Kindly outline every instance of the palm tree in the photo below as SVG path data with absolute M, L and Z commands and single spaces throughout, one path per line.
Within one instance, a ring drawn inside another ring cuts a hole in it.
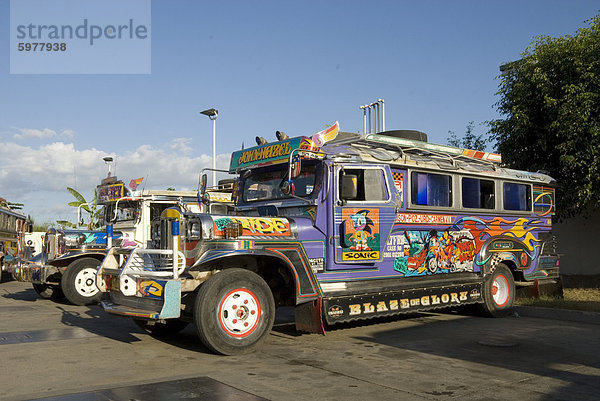
M 85 198 L 76 190 L 70 187 L 67 187 L 67 190 L 75 197 L 76 201 L 69 202 L 68 205 L 74 207 L 81 208 L 90 214 L 90 221 L 87 226 L 90 230 L 96 229 L 100 227 L 100 216 L 102 211 L 102 207 L 99 207 L 97 203 L 97 194 L 95 189 L 94 191 L 93 202 L 87 202 Z M 61 220 L 56 223 L 69 227 L 79 227 L 79 222 L 76 224 L 71 223 L 68 221 Z

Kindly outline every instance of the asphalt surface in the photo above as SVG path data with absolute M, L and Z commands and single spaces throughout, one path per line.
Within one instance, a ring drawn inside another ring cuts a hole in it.
M 296 332 L 291 322 L 293 310 L 279 310 L 276 325 L 263 349 L 252 355 L 225 357 L 212 354 L 197 341 L 194 327 L 190 326 L 176 336 L 157 339 L 142 331 L 130 320 L 108 315 L 98 306 L 84 307 L 40 299 L 28 283 L 0 282 L 0 400 L 175 400 L 179 399 L 228 400 L 497 400 L 598 400 L 600 392 L 600 339 L 597 315 L 576 314 L 575 321 L 556 316 L 530 316 L 531 308 L 518 307 L 516 316 L 500 319 L 484 318 L 453 313 L 421 313 L 394 319 L 379 320 L 373 324 L 354 324 L 331 328 L 325 336 Z

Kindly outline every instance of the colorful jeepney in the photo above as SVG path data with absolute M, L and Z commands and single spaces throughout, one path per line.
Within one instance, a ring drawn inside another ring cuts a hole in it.
M 223 354 L 238 354 L 253 351 L 271 330 L 276 306 L 294 306 L 296 329 L 323 334 L 325 325 L 402 313 L 473 304 L 489 316 L 502 316 L 510 312 L 515 294 L 515 281 L 549 283 L 558 279 L 558 260 L 551 228 L 555 207 L 554 180 L 547 175 L 503 168 L 499 155 L 433 144 L 411 138 L 422 138 L 426 135 L 412 131 L 392 131 L 363 135 L 337 132 L 337 125 L 312 137 L 289 138 L 232 153 L 230 172 L 239 176 L 235 191 L 236 216 L 197 214 L 168 209 L 163 213 L 155 249 L 111 249 L 100 268 L 97 278 L 99 288 L 111 296 L 103 305 L 108 312 L 143 320 L 159 329 L 177 331 L 193 320 L 200 340 L 212 351 Z
M 148 247 L 151 241 L 153 226 L 156 230 L 162 212 L 167 208 L 176 207 L 183 211 L 200 212 L 206 209 L 206 205 L 198 201 L 197 191 L 146 190 L 132 191 L 114 176 L 108 176 L 96 189 L 96 203 L 103 208 L 101 223 L 102 228 L 98 230 L 60 229 L 51 228 L 45 235 L 42 254 L 39 261 L 29 263 L 13 271 L 15 278 L 21 281 L 31 282 L 36 292 L 42 297 L 56 299 L 65 296 L 72 304 L 81 305 L 97 303 L 102 295 L 97 288 L 95 282 L 96 271 L 106 254 L 106 249 L 112 245 L 129 248 L 136 247 Z M 231 193 L 214 191 L 213 197 L 221 201 L 212 203 L 213 207 L 220 207 L 219 212 L 224 213 L 231 204 Z
M 20 266 L 23 261 L 29 257 L 27 251 L 29 250 L 25 244 L 25 233 L 31 229 L 30 224 L 27 224 L 27 219 L 25 215 L 17 210 L 10 208 L 3 198 L 0 198 L 0 281 L 2 281 L 3 272 L 7 272 L 11 268 Z

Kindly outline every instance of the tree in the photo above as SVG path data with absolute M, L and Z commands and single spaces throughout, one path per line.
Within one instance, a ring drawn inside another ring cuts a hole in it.
M 557 217 L 563 218 L 600 208 L 600 14 L 587 21 L 589 27 L 578 29 L 576 35 L 553 38 L 545 36 L 536 38 L 519 60 L 502 66 L 498 94 L 501 100 L 495 105 L 504 118 L 490 122 L 490 134 L 496 142 L 496 148 L 502 155 L 503 162 L 509 167 L 531 171 L 544 170 L 557 180 Z
M 485 134 L 476 135 L 473 133 L 474 125 L 474 121 L 470 121 L 467 125 L 465 134 L 462 138 L 458 138 L 454 131 L 448 131 L 449 137 L 447 140 L 448 144 L 455 147 L 470 149 L 474 150 L 485 151 L 489 140 L 488 136 Z
M 100 216 L 102 211 L 102 207 L 98 207 L 97 202 L 97 194 L 95 189 L 94 194 L 93 202 L 87 202 L 83 196 L 76 190 L 70 187 L 67 187 L 67 190 L 75 197 L 76 201 L 69 202 L 68 205 L 70 206 L 79 208 L 79 207 L 90 214 L 90 221 L 88 224 L 88 229 L 92 230 L 100 227 Z M 79 223 L 75 224 L 65 220 L 61 220 L 56 223 L 69 227 L 78 227 Z

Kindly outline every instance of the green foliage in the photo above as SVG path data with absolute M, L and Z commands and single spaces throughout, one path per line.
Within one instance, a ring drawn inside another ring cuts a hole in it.
M 100 228 L 100 219 L 102 211 L 102 207 L 97 206 L 97 194 L 95 189 L 94 191 L 93 202 L 87 202 L 85 198 L 76 190 L 68 186 L 67 189 L 73 196 L 77 200 L 68 203 L 68 205 L 77 208 L 81 206 L 81 210 L 82 209 L 90 214 L 90 221 L 87 226 L 89 230 Z M 79 227 L 79 221 L 76 225 L 67 221 L 62 220 L 56 222 L 65 227 Z
M 558 181 L 557 202 L 557 213 L 559 218 L 570 217 L 587 210 L 600 208 L 600 14 L 587 21 L 589 27 L 578 29 L 576 35 L 557 38 L 539 37 L 523 52 L 521 59 L 503 66 L 498 92 L 500 99 L 496 106 L 504 118 L 490 122 L 490 134 L 495 141 L 497 150 L 502 154 L 503 162 L 510 167 L 531 171 L 545 170 Z
M 474 121 L 470 121 L 467 125 L 465 134 L 462 138 L 458 138 L 454 131 L 448 131 L 449 137 L 447 140 L 448 144 L 455 147 L 482 151 L 486 151 L 487 145 L 490 141 L 489 137 L 485 134 L 475 135 L 473 131 L 474 127 Z
M 20 203 L 7 202 L 8 205 L 11 209 L 16 210 L 22 210 L 24 206 L 24 204 Z
M 70 228 L 77 228 L 77 224 L 75 224 L 65 220 L 57 220 L 56 223 L 63 227 Z
M 41 224 L 35 223 L 33 223 L 33 231 L 36 232 L 46 232 L 52 225 L 51 223 L 47 222 L 43 223 L 39 223 Z
M 14 210 L 19 210 L 23 209 L 24 205 L 25 204 L 19 203 L 9 202 L 4 199 L 5 198 L 0 198 L 0 206 Z

